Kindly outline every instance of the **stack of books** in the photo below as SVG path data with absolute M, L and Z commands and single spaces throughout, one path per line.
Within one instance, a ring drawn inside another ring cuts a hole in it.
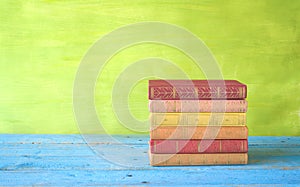
M 150 132 L 150 147 L 149 156 L 151 165 L 156 166 L 187 165 L 212 165 L 235 164 L 247 164 L 248 156 L 248 130 L 246 124 L 247 101 L 245 99 L 247 95 L 247 86 L 235 80 L 149 80 L 149 87 Z

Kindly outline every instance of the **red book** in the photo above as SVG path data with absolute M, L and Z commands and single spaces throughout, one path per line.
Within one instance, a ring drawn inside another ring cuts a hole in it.
M 247 110 L 247 101 L 245 100 L 149 100 L 149 108 L 150 112 L 157 113 L 207 113 L 211 112 L 220 113 L 224 112 L 231 113 L 245 113 Z
M 149 80 L 149 100 L 187 100 L 210 99 L 224 99 L 222 100 L 231 99 L 242 99 L 246 98 L 247 94 L 247 89 L 246 85 L 239 82 L 235 80 Z
M 193 140 L 150 140 L 149 145 L 150 143 L 150 147 L 151 153 L 166 154 L 176 153 L 179 154 L 188 154 L 211 153 L 244 153 L 248 152 L 248 142 L 246 139 L 240 140 L 195 140 L 191 139 Z

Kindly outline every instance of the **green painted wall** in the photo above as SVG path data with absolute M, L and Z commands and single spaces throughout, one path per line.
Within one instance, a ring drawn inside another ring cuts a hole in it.
M 75 74 L 81 59 L 92 44 L 105 34 L 121 26 L 142 21 L 160 21 L 178 25 L 186 28 L 203 40 L 214 54 L 226 79 L 237 79 L 247 84 L 249 89 L 249 98 L 248 125 L 250 135 L 300 135 L 300 1 L 294 0 L 283 1 L 279 0 L 243 0 L 191 1 L 187 0 L 175 1 L 171 0 L 162 2 L 158 0 L 144 1 L 99 1 L 93 0 L 61 1 L 47 0 L 41 1 L 1 0 L 0 5 L 0 42 L 0 133 L 78 133 L 78 129 L 74 118 L 72 106 L 72 90 Z M 100 76 L 96 86 L 96 92 L 95 101 L 99 116 L 110 133 L 118 134 L 131 132 L 121 126 L 115 118 L 111 106 L 111 91 L 113 83 L 123 68 L 140 59 L 153 56 L 169 59 L 187 72 L 191 78 L 204 78 L 203 73 L 196 68 L 192 61 L 180 52 L 170 47 L 152 44 L 142 44 L 127 49 L 119 53 L 111 59 Z M 145 80 L 135 86 L 129 99 L 130 110 L 138 119 L 146 119 L 148 115 L 147 106 L 147 85 Z

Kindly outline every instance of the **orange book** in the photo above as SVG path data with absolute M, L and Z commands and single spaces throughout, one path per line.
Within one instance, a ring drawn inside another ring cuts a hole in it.
M 150 153 L 149 158 L 150 156 L 150 165 L 155 166 L 178 166 L 199 165 L 224 165 L 243 164 L 247 164 L 248 160 L 248 156 L 247 153 L 232 153 L 226 154 L 228 153 L 219 154 L 221 153 L 215 154 L 156 154 Z
M 150 138 L 153 139 L 183 139 L 187 140 L 192 139 L 247 139 L 248 137 L 248 130 L 246 126 L 159 126 L 156 128 L 151 129 L 150 134 Z

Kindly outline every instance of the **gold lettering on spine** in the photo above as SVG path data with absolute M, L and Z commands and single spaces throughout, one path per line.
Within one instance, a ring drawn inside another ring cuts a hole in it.
M 150 96 L 153 100 L 154 97 L 154 88 L 152 86 L 150 90 L 151 91 Z
M 178 101 L 174 100 L 173 103 L 173 112 L 178 112 L 178 107 L 177 104 L 178 106 Z
M 244 140 L 241 145 L 241 151 L 244 151 Z
M 194 87 L 194 96 L 195 98 L 199 98 L 198 95 L 198 91 L 197 87 Z
M 174 86 L 172 90 L 173 97 L 175 100 L 176 96 L 176 88 Z
M 152 113 L 150 113 L 151 117 L 152 124 L 155 126 L 157 125 L 156 123 L 157 119 L 156 121 L 157 116 Z
M 227 164 L 230 164 L 230 160 L 232 160 L 232 159 L 229 155 L 227 158 Z
M 241 119 L 240 124 L 243 125 L 245 124 L 245 117 L 242 113 L 240 116 L 240 121 Z
M 237 104 L 239 104 L 239 111 L 242 112 L 243 112 L 243 102 L 241 101 Z
M 239 98 L 243 98 L 244 92 L 244 87 L 239 87 L 238 91 L 239 89 Z

